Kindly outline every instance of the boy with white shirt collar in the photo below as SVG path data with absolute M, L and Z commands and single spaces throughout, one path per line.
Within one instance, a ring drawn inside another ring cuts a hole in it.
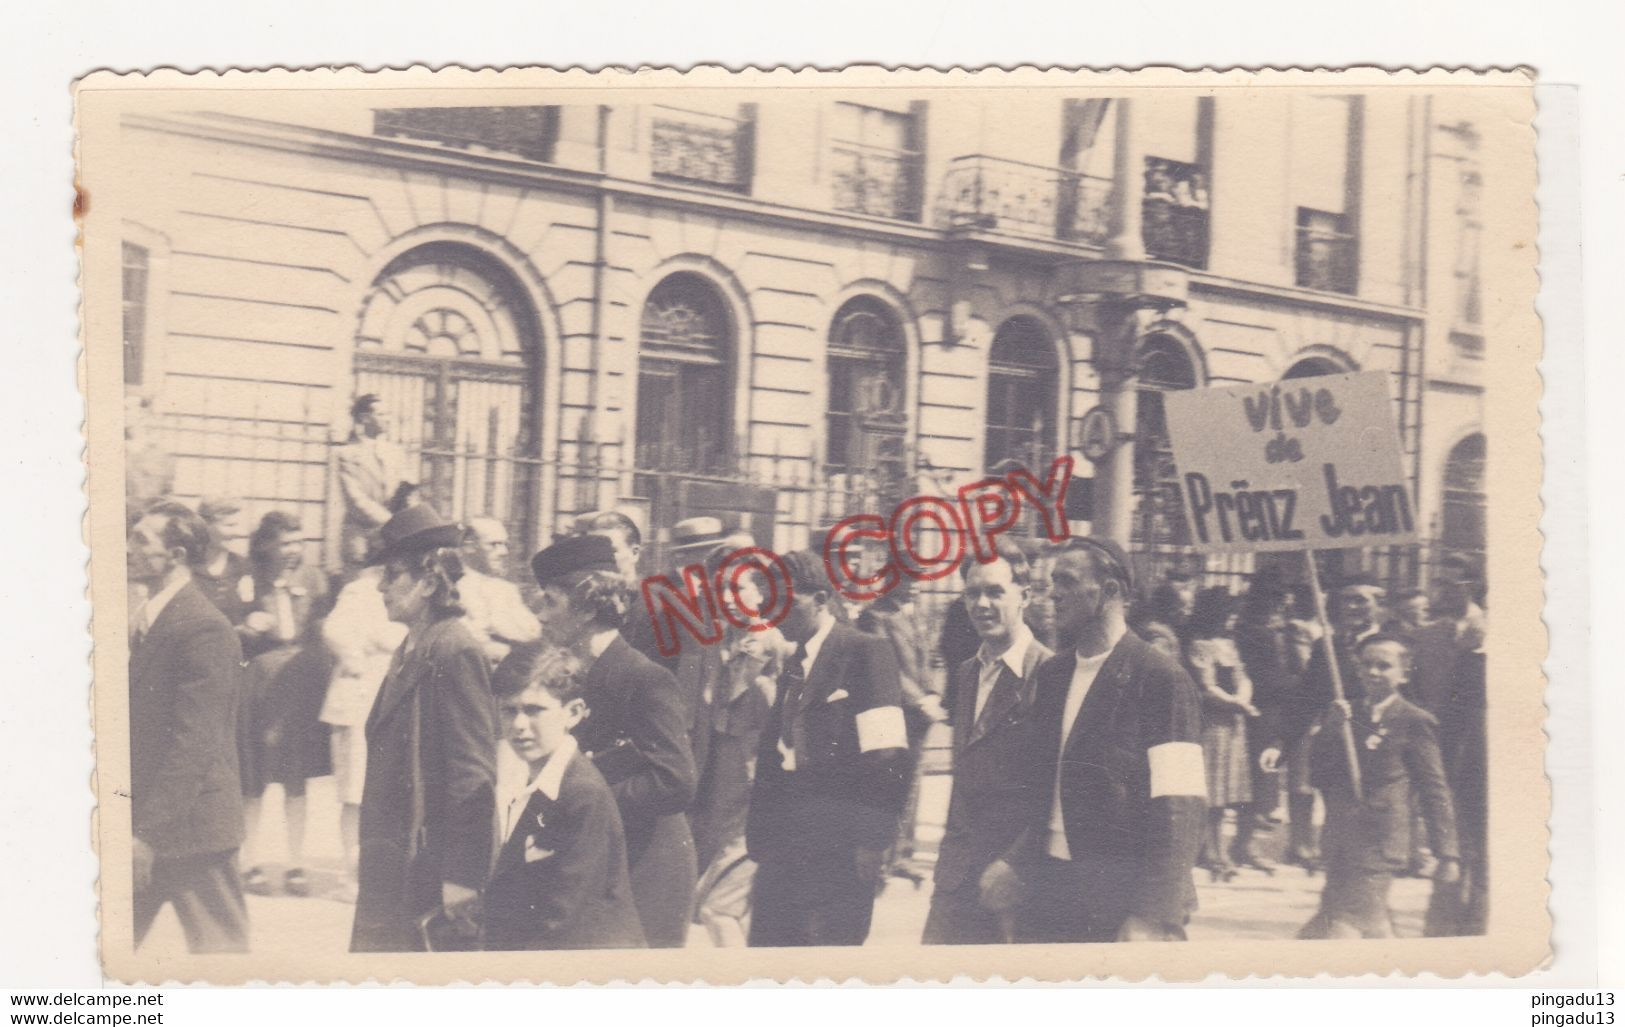
M 631 894 L 624 835 L 614 795 L 590 759 L 582 754 L 571 731 L 587 714 L 581 664 L 564 649 L 536 650 L 533 660 L 508 660 L 492 683 L 499 700 L 499 719 L 510 747 L 529 769 L 524 786 L 499 806 L 503 845 L 490 883 L 484 893 L 483 948 L 503 950 L 643 947 L 645 941 Z

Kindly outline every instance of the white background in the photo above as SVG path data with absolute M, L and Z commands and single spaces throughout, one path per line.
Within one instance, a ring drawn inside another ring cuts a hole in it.
M 0 898 L 0 989 L 98 988 L 101 982 L 95 954 L 94 862 L 87 847 L 92 812 L 80 422 L 84 411 L 75 383 L 77 264 L 73 246 L 70 81 L 93 69 L 439 64 L 775 64 L 1034 65 L 1333 66 L 1534 66 L 1542 82 L 1543 315 L 1546 319 L 1547 619 L 1553 633 L 1549 770 L 1556 792 L 1552 909 L 1557 923 L 1554 966 L 1526 982 L 1411 982 L 1406 991 L 1329 997 L 1283 983 L 1269 996 L 1109 990 L 993 996 L 839 991 L 813 994 L 654 992 L 482 992 L 481 996 L 363 995 L 177 994 L 166 1023 L 387 1021 L 425 1024 L 449 1017 L 736 1019 L 819 1021 L 837 1016 L 988 1020 L 1021 1016 L 1068 1023 L 1105 1016 L 1204 1023 L 1359 1022 L 1530 1022 L 1528 994 L 1451 995 L 1442 988 L 1625 986 L 1621 738 L 1619 542 L 1621 330 L 1618 322 L 1625 153 L 1621 8 L 1619 1 L 1360 0 L 1331 6 L 1298 0 L 1190 0 L 885 3 L 875 0 L 591 3 L 301 0 L 279 4 L 33 1 L 7 14 L 0 166 L 6 190 L 0 268 L 6 315 L 0 326 L 0 466 L 4 473 L 4 556 L 0 558 Z M 1583 221 L 1585 294 L 1575 232 Z M 1406 984 L 1368 980 L 1343 987 Z

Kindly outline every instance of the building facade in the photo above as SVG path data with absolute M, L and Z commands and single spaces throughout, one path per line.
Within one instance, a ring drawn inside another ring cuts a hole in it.
M 330 103 L 276 122 L 211 112 L 129 115 L 121 128 L 140 161 L 124 224 L 126 387 L 150 400 L 183 497 L 226 494 L 301 513 L 313 545 L 335 560 L 340 509 L 332 461 L 355 394 L 379 393 L 435 504 L 452 516 L 496 515 L 520 547 L 541 545 L 579 512 L 618 504 L 642 510 L 658 551 L 678 517 L 719 512 L 781 549 L 806 544 L 845 513 L 886 510 L 909 494 L 946 494 L 1012 459 L 1035 469 L 1076 450 L 1079 419 L 1108 401 L 1126 438 L 1100 468 L 1079 457 L 1069 513 L 1077 530 L 1111 528 L 1148 572 L 1189 558 L 1160 411 L 1163 391 L 1358 370 L 1387 371 L 1426 542 L 1403 552 L 1360 555 L 1396 580 L 1421 583 L 1438 551 L 1482 549 L 1481 299 L 1477 294 L 1477 166 L 1471 112 L 1441 111 L 1429 95 L 1399 89 L 1313 97 L 1294 91 L 1032 100 L 976 92 L 776 90 L 742 103 L 738 91 L 662 93 L 671 103 L 346 108 Z M 1124 256 L 1177 271 L 1186 303 L 1147 311 L 1114 343 L 1075 286 L 1078 266 Z M 1220 580 L 1251 565 L 1212 559 L 1202 568 Z

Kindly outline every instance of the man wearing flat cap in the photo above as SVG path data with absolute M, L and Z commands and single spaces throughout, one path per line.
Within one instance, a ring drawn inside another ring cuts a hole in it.
M 821 560 L 808 550 L 783 555 L 793 589 L 791 607 L 779 630 L 797 648 L 785 661 L 773 712 L 762 734 L 746 829 L 748 854 L 760 865 L 753 883 L 750 946 L 860 945 L 868 935 L 886 850 L 893 843 L 909 784 L 909 759 L 896 660 L 887 642 L 837 621 L 831 607 L 836 600 Z
M 1126 628 L 1125 607 L 1132 588 L 1131 566 L 1121 548 L 1111 540 L 1076 536 L 1059 553 L 1052 572 L 1057 638 L 1057 654 L 1036 672 L 1031 761 L 1025 788 L 1029 828 L 1004 856 L 988 866 L 979 881 L 982 904 L 1002 917 L 1008 934 L 1017 942 L 1098 942 L 1183 939 L 1185 923 L 1197 904 L 1191 877 L 1207 810 L 1199 700 L 1195 685 L 1179 665 Z
M 591 758 L 615 795 L 625 832 L 633 901 L 650 947 L 680 947 L 686 940 L 690 906 L 697 873 L 692 839 L 685 812 L 695 796 L 697 774 L 686 731 L 686 709 L 674 676 L 632 648 L 619 631 L 635 593 L 617 565 L 615 546 L 600 534 L 565 537 L 533 556 L 532 569 L 542 593 L 538 609 L 545 643 L 568 648 L 582 663 L 585 675 L 584 696 L 589 713 L 574 731 L 582 752 Z M 508 659 L 524 659 L 532 647 L 518 646 Z

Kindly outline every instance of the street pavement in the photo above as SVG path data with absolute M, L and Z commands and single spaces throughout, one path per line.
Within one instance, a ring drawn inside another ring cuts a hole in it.
M 331 777 L 310 781 L 308 802 L 307 867 L 312 883 L 312 895 L 300 898 L 281 893 L 248 897 L 254 951 L 300 951 L 315 955 L 347 952 L 353 906 L 342 899 L 341 859 L 337 833 L 338 809 Z M 1323 879 L 1295 867 L 1279 866 L 1273 875 L 1246 869 L 1228 883 L 1213 883 L 1203 870 L 1194 874 L 1200 906 L 1186 932 L 1191 939 L 1288 940 L 1314 913 Z M 877 903 L 869 945 L 917 944 L 929 909 L 930 865 L 946 814 L 949 779 L 946 774 L 928 774 L 923 780 L 917 836 L 920 844 L 919 864 L 927 880 L 919 888 L 899 877 L 889 880 Z M 267 795 L 258 845 L 260 863 L 279 886 L 287 864 L 279 787 L 273 786 Z M 1403 937 L 1419 937 L 1431 883 L 1425 880 L 1398 879 L 1391 896 L 1396 932 Z M 185 951 L 180 926 L 168 908 L 160 916 L 143 948 L 154 952 Z M 1284 840 L 1285 825 L 1260 839 L 1260 850 L 1274 860 Z M 709 945 L 705 932 L 696 926 L 691 933 L 690 946 Z

